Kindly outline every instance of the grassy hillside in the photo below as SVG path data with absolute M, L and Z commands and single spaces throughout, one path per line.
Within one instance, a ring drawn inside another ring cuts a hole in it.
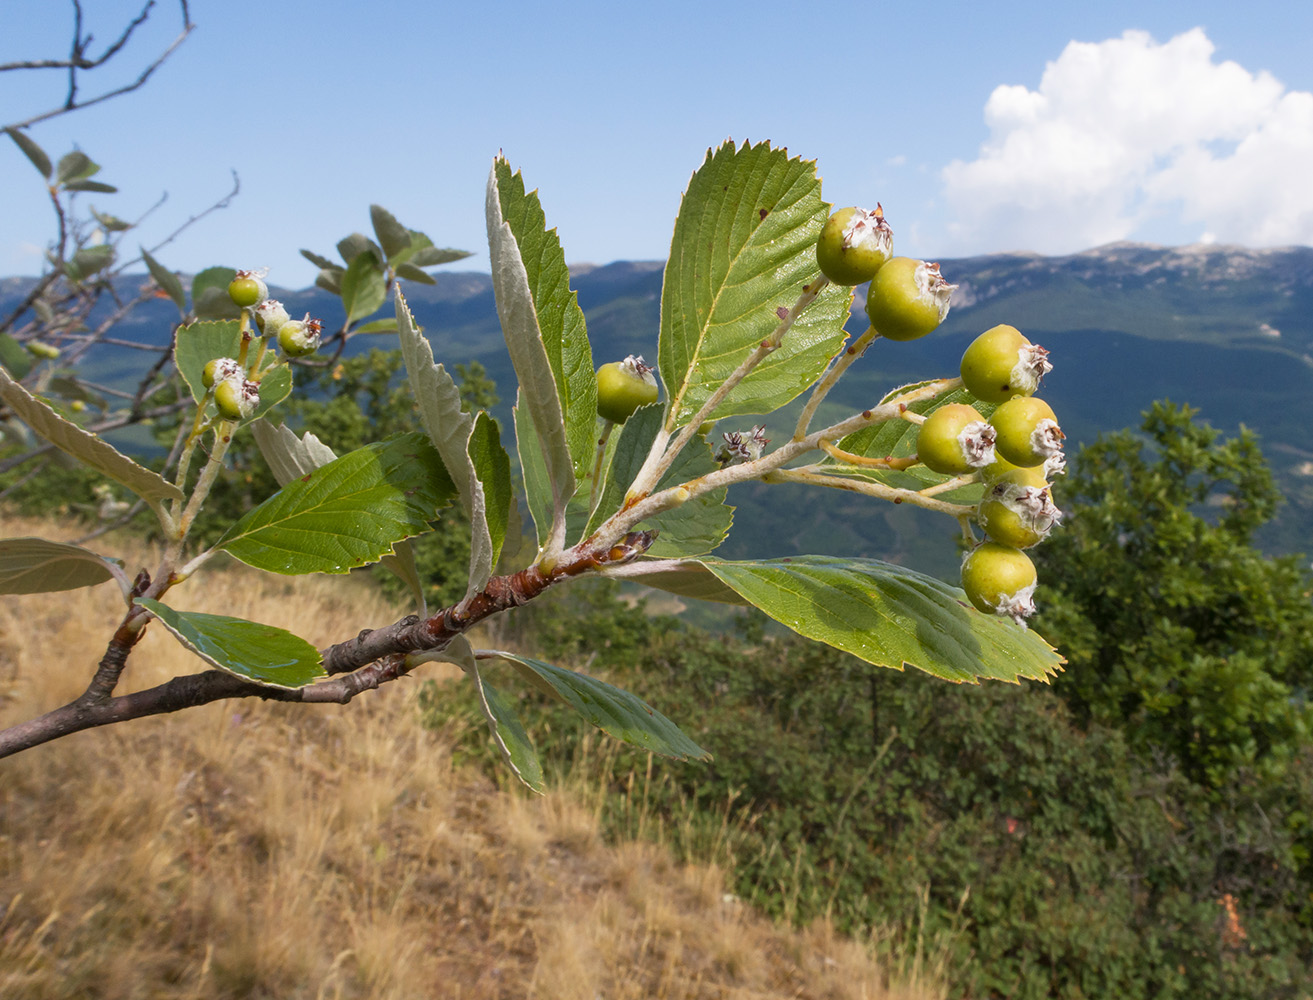
M 675 864 L 668 849 L 647 837 L 608 843 L 598 830 L 602 789 L 567 783 L 541 799 L 495 786 L 482 768 L 456 762 L 463 753 L 485 754 L 482 732 L 434 733 L 418 726 L 417 684 L 401 683 L 344 707 L 295 707 L 239 702 L 83 733 L 0 762 L 0 995 L 9 1000 L 61 997 L 494 998 L 847 998 L 919 1000 L 945 995 L 937 956 L 891 950 L 885 938 L 854 942 L 821 923 L 797 933 L 776 927 L 727 893 L 723 871 L 713 866 Z M 7 600 L 0 604 L 0 722 L 18 721 L 78 695 L 121 606 L 113 587 Z M 204 587 L 181 589 L 206 608 L 293 628 L 317 644 L 339 636 L 341 621 L 376 623 L 397 616 L 373 591 L 353 580 L 273 579 L 239 569 L 209 575 Z M 197 666 L 168 636 L 153 628 L 133 656 L 126 680 L 141 688 Z M 5 534 L 68 537 L 58 527 L 5 517 Z

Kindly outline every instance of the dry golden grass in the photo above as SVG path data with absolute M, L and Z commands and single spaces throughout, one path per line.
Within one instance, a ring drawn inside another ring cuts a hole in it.
M 893 985 L 865 946 L 820 925 L 799 933 L 775 927 L 727 896 L 721 871 L 674 864 L 667 850 L 648 841 L 604 844 L 587 789 L 564 789 L 540 798 L 498 790 L 477 770 L 453 766 L 451 740 L 417 725 L 416 683 L 402 682 L 343 707 L 268 705 L 247 700 L 85 732 L 0 762 L 0 998 L 186 998 L 601 998 L 929 998 L 944 992 L 910 965 Z M 122 607 L 115 587 L 5 600 L 0 605 L 0 724 L 22 720 L 79 694 Z M 239 615 L 293 629 L 318 645 L 341 637 L 343 627 L 379 623 L 396 616 L 372 591 L 349 580 L 277 579 L 236 569 L 207 574 L 171 595 L 181 606 Z M 133 653 L 126 681 L 139 688 L 200 665 L 156 627 Z M 56 534 L 50 527 L 7 519 L 3 535 Z

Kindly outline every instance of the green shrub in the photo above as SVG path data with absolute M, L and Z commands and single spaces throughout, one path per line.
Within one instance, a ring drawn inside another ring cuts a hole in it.
M 1170 764 L 1138 757 L 1118 730 L 1097 724 L 1082 732 L 1053 690 L 1035 685 L 946 686 L 915 672 L 898 675 L 792 638 L 743 641 L 656 622 L 600 591 L 567 592 L 541 624 L 540 648 L 570 656 L 637 692 L 663 713 L 695 721 L 690 735 L 716 755 L 710 765 L 651 763 L 639 755 L 597 755 L 585 727 L 527 696 L 519 706 L 550 773 L 586 773 L 609 786 L 602 813 L 613 831 L 657 833 L 690 855 L 720 850 L 734 864 L 735 892 L 775 917 L 801 923 L 827 914 L 848 931 L 902 924 L 909 934 L 923 892 L 930 901 L 920 933 L 955 937 L 959 988 L 964 995 L 1011 997 L 1295 997 L 1313 958 L 1313 933 L 1303 912 L 1309 901 L 1285 815 L 1313 807 L 1313 784 L 1306 776 L 1277 789 L 1237 770 L 1217 793 L 1203 791 Z M 430 722 L 459 711 L 445 698 L 430 700 Z

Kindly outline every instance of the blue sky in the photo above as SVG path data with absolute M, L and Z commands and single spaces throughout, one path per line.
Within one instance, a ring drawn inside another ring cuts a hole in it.
M 368 204 L 376 201 L 439 244 L 476 251 L 468 266 L 487 267 L 482 200 L 488 167 L 499 149 L 535 188 L 573 263 L 665 257 L 681 191 L 709 148 L 728 138 L 772 141 L 818 163 L 826 198 L 838 205 L 884 203 L 900 254 L 936 258 L 1015 249 L 1064 254 L 1120 238 L 1172 244 L 1211 240 L 1258 246 L 1313 242 L 1313 5 L 1282 2 L 921 4 L 897 3 L 676 2 L 628 4 L 246 2 L 191 0 L 195 32 L 142 91 L 32 127 L 31 136 L 56 156 L 79 144 L 121 193 L 88 197 L 98 209 L 132 219 L 169 192 L 139 233 L 148 247 L 227 191 L 236 170 L 242 194 L 158 253 L 171 268 L 190 272 L 212 264 L 271 268 L 270 282 L 295 288 L 314 280 L 301 246 L 328 253 L 343 234 L 368 228 Z M 39 177 L 12 144 L 0 138 L 0 274 L 35 273 L 52 225 Z M 0 63 L 66 51 L 73 7 L 58 0 L 4 0 Z M 179 30 L 177 7 L 162 0 L 114 68 L 84 78 L 85 94 L 134 76 Z M 63 98 L 60 73 L 0 73 L 0 124 L 23 119 Z M 88 29 L 106 43 L 143 1 L 83 0 Z

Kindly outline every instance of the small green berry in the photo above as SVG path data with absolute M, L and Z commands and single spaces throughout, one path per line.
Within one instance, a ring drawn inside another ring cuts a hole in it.
M 982 480 L 987 487 L 992 485 L 1006 475 L 1015 472 L 1025 473 L 1019 481 L 1026 485 L 1041 487 L 1047 485 L 1049 479 L 1045 472 L 1044 466 L 1022 467 L 1015 464 L 998 454 L 996 448 L 994 461 L 982 469 Z
M 963 354 L 960 366 L 961 377 L 968 391 L 981 401 L 1001 403 L 1015 396 L 1030 396 L 1036 391 L 1043 375 L 1052 370 L 1046 349 L 1030 343 L 1015 327 L 999 324 L 977 337 Z
M 1047 484 L 1033 485 L 1032 470 L 1018 469 L 1004 475 L 989 487 L 978 508 L 977 521 L 992 541 L 1019 549 L 1029 548 L 1039 543 L 1060 520 L 1062 514 L 1053 503 L 1050 489 Z
M 857 285 L 871 280 L 879 270 L 892 256 L 892 230 L 884 218 L 882 206 L 878 205 L 873 212 L 854 207 L 840 209 L 829 216 L 816 245 L 817 261 L 822 273 L 834 283 L 842 285 Z
M 267 271 L 239 270 L 228 286 L 228 292 L 232 301 L 240 307 L 247 308 L 253 307 L 268 297 L 268 289 L 262 278 Z
M 219 382 L 214 386 L 214 400 L 220 416 L 228 420 L 244 420 L 253 413 L 259 402 L 259 385 L 240 376 L 235 376 Z
M 917 455 L 920 461 L 933 471 L 947 475 L 960 475 L 988 465 L 994 460 L 994 430 L 974 407 L 964 404 L 946 404 L 933 411 L 919 429 L 917 440 Z
M 980 611 L 1012 617 L 1018 624 L 1025 625 L 1025 618 L 1035 612 L 1033 596 L 1037 580 L 1036 568 L 1026 554 L 1015 548 L 986 540 L 964 557 L 961 572 L 962 586 L 970 602 Z
M 244 374 L 243 366 L 236 359 L 230 358 L 217 358 L 207 362 L 203 370 L 202 377 L 202 385 L 208 389 L 225 380 Z
M 301 357 L 315 352 L 320 344 L 322 325 L 320 321 L 311 318 L 308 312 L 302 321 L 286 321 L 278 329 L 277 337 L 279 345 L 284 355 L 288 357 Z
M 1003 457 L 1014 464 L 1027 468 L 1045 464 L 1048 460 L 1062 457 L 1062 443 L 1065 437 L 1058 424 L 1053 411 L 1046 402 L 1036 397 L 1017 396 L 999 405 L 990 420 L 996 431 L 995 449 Z
M 37 340 L 33 340 L 26 343 L 26 349 L 33 355 L 38 358 L 49 360 L 53 360 L 59 358 L 61 353 L 59 349 L 53 346 Z
M 652 368 L 645 364 L 642 357 L 630 355 L 624 361 L 605 364 L 597 370 L 597 410 L 601 417 L 616 424 L 622 424 L 639 408 L 657 401 L 659 394 L 657 383 Z
M 289 321 L 290 317 L 282 303 L 272 299 L 265 299 L 256 306 L 254 313 L 254 319 L 257 327 L 264 337 L 276 337 L 283 325 Z
M 874 329 L 888 340 L 908 341 L 920 338 L 934 330 L 948 315 L 952 293 L 958 286 L 950 284 L 941 277 L 938 264 L 901 257 L 894 257 L 881 267 L 872 280 L 868 290 L 866 312 Z

